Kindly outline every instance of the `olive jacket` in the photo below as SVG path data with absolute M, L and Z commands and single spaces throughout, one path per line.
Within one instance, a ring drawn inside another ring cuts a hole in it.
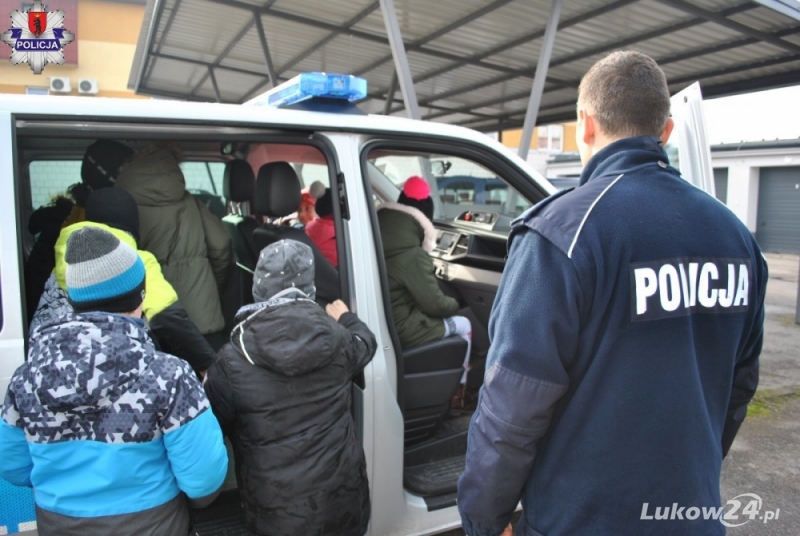
M 384 203 L 379 207 L 378 216 L 387 271 L 393 318 L 403 349 L 440 339 L 445 335 L 444 318 L 455 315 L 459 309 L 458 301 L 444 295 L 434 274 L 434 264 L 429 254 L 435 243 L 435 230 L 431 222 L 417 209 L 402 204 Z
M 224 286 L 233 263 L 231 239 L 222 222 L 185 189 L 185 180 L 176 158 L 169 150 L 162 148 L 148 154 L 139 155 L 121 169 L 116 185 L 128 191 L 137 202 L 140 219 L 139 247 L 153 253 L 161 265 L 165 277 L 175 289 L 190 318 L 203 335 L 221 331 L 225 325 L 220 299 L 220 291 Z

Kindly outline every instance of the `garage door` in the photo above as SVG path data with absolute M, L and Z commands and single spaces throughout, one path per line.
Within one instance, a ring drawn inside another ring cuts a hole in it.
M 773 168 L 761 168 L 760 173 L 756 237 L 762 249 L 767 252 L 790 253 L 800 253 L 800 167 L 775 167 Z
M 717 199 L 727 204 L 727 196 L 728 174 L 728 168 L 714 168 L 713 170 L 714 174 L 715 192 Z

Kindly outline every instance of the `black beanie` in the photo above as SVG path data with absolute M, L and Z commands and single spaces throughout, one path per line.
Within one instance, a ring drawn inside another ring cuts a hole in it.
M 82 181 L 95 190 L 113 186 L 118 177 L 120 167 L 135 153 L 132 149 L 121 143 L 111 140 L 98 140 L 89 146 L 86 151 L 82 162 L 81 173 Z
M 324 194 L 317 199 L 315 207 L 316 212 L 319 217 L 324 217 L 333 214 L 333 207 L 332 192 L 330 188 L 326 188 Z
M 397 203 L 415 208 L 421 211 L 429 220 L 433 220 L 434 210 L 434 204 L 432 199 L 430 196 L 420 200 L 414 199 L 409 197 L 403 192 L 401 192 L 398 198 Z
M 131 233 L 138 243 L 139 235 L 139 219 L 138 208 L 135 200 L 130 193 L 120 188 L 102 188 L 91 193 L 87 199 L 85 208 L 87 221 L 100 223 Z

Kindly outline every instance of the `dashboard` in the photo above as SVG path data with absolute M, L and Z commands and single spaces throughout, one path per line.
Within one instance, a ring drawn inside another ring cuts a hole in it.
M 436 244 L 431 255 L 435 258 L 471 266 L 475 266 L 491 270 L 502 271 L 505 264 L 507 233 L 497 232 L 493 228 L 498 219 L 498 214 L 489 212 L 470 211 L 462 214 L 452 222 L 434 222 L 437 230 Z
M 437 278 L 456 289 L 463 300 L 472 310 L 480 321 L 487 325 L 491 308 L 504 268 L 507 249 L 507 233 L 493 231 L 494 226 L 499 219 L 498 214 L 487 212 L 465 212 L 453 221 L 447 222 L 438 221 L 434 222 L 437 232 L 435 247 L 431 253 Z

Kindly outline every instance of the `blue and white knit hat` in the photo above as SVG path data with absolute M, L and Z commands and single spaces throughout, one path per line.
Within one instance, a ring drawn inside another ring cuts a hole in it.
M 66 269 L 66 284 L 69 301 L 76 312 L 97 311 L 124 313 L 136 310 L 144 298 L 145 276 L 145 267 L 136 251 L 107 231 L 95 227 L 87 226 L 75 231 L 69 236 L 65 253 Z

